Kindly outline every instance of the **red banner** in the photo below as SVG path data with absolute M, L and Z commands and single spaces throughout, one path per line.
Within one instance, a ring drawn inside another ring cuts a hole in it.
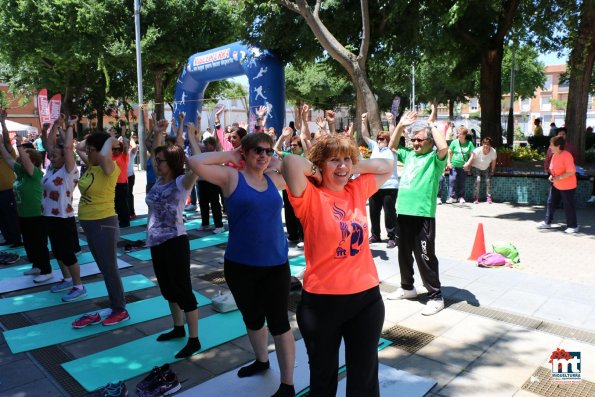
M 50 123 L 54 123 L 59 117 L 60 116 L 61 102 L 61 94 L 57 94 L 53 95 L 49 102 Z
M 44 88 L 39 91 L 38 96 L 38 109 L 40 124 L 42 127 L 44 123 L 50 123 L 50 112 L 47 94 L 47 89 Z

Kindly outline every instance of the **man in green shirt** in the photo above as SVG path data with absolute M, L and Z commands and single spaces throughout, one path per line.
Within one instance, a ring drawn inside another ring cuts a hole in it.
M 417 117 L 416 112 L 409 112 L 404 115 L 395 130 L 396 138 L 391 142 L 398 142 L 405 127 L 410 126 L 413 148 L 398 148 L 398 160 L 405 164 L 401 175 L 399 197 L 397 205 L 398 222 L 401 233 L 398 256 L 401 279 L 401 288 L 389 295 L 387 299 L 410 299 L 418 296 L 414 286 L 413 256 L 415 257 L 423 283 L 428 292 L 429 301 L 422 312 L 423 315 L 434 315 L 444 308 L 438 269 L 438 260 L 435 254 L 435 226 L 436 198 L 440 176 L 444 172 L 448 148 L 444 135 L 439 131 L 435 123 L 436 111 L 432 104 L 432 112 L 428 121 L 430 125 L 420 122 L 414 123 Z

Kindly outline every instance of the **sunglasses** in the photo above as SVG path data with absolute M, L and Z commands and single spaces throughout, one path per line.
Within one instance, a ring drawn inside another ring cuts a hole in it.
M 262 147 L 258 146 L 254 148 L 254 150 L 257 155 L 262 155 L 260 154 L 266 153 L 267 156 L 271 157 L 274 153 L 274 149 L 270 148 L 264 148 Z
M 165 162 L 168 160 L 162 159 L 155 157 L 155 161 L 158 165 L 163 162 Z
M 411 142 L 415 142 L 413 143 L 417 142 L 421 143 L 425 141 L 426 140 L 428 139 L 413 138 L 412 140 L 411 138 Z

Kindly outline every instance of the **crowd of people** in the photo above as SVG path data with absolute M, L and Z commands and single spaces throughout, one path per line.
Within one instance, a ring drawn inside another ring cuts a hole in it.
M 475 177 L 473 192 L 475 205 L 479 202 L 481 179 L 486 180 L 486 202 L 492 203 L 492 178 L 496 165 L 496 153 L 490 138 L 483 138 L 478 148 L 466 127 L 437 125 L 434 105 L 428 121 L 418 120 L 417 112 L 405 112 L 395 125 L 392 114 L 386 113 L 389 130 L 370 131 L 367 114 L 361 114 L 361 141 L 371 151 L 370 159 L 363 159 L 352 125 L 345 131 L 335 130 L 335 113 L 328 111 L 316 121 L 318 131 L 309 131 L 310 106 L 297 108 L 295 121 L 279 133 L 266 125 L 266 107 L 256 109 L 257 119 L 253 134 L 243 125 L 222 126 L 218 108 L 213 132 L 203 134 L 199 123 L 187 122 L 183 113 L 170 123 L 151 117 L 145 144 L 148 152 L 146 198 L 148 210 L 147 242 L 161 293 L 170 306 L 173 328 L 157 337 L 157 342 L 186 337 L 186 322 L 189 340 L 175 358 L 188 357 L 200 350 L 198 308 L 190 277 L 190 249 L 183 212 L 200 208 L 201 231 L 224 232 L 223 213 L 227 215 L 229 237 L 224 256 L 224 276 L 245 324 L 255 360 L 237 371 L 241 379 L 269 370 L 267 343 L 270 332 L 276 346 L 281 382 L 274 397 L 295 395 L 293 380 L 295 342 L 288 319 L 289 294 L 291 281 L 288 254 L 289 243 L 304 249 L 306 262 L 301 299 L 296 318 L 309 355 L 311 395 L 334 396 L 337 390 L 338 353 L 342 339 L 345 343 L 348 395 L 379 396 L 377 343 L 384 321 L 384 306 L 370 244 L 382 242 L 381 217 L 383 212 L 387 250 L 397 247 L 401 284 L 387 299 L 416 299 L 418 294 L 414 286 L 414 258 L 429 299 L 421 314 L 431 316 L 444 308 L 435 244 L 437 204 L 441 204 L 439 191 L 448 177 L 448 203 L 465 202 L 465 180 L 469 172 Z M 67 292 L 61 299 L 69 303 L 87 295 L 76 256 L 80 250 L 73 200 L 74 189 L 81 190 L 77 214 L 92 254 L 104 278 L 110 302 L 109 312 L 85 314 L 71 324 L 77 329 L 93 324 L 114 325 L 129 319 L 117 258 L 118 233 L 137 216 L 132 191 L 135 181 L 133 165 L 139 149 L 136 136 L 126 137 L 126 126 L 89 134 L 77 144 L 72 135 L 77 118 L 61 116 L 53 125 L 44 125 L 38 142 L 25 144 L 18 135 L 13 148 L 4 121 L 7 115 L 0 112 L 3 140 L 0 151 L 0 229 L 7 244 L 23 245 L 33 267 L 24 272 L 36 283 L 49 282 L 53 277 L 47 240 L 63 277 L 51 287 L 51 292 Z M 576 178 L 571 146 L 565 140 L 565 129 L 552 138 L 545 168 L 552 183 L 542 228 L 551 227 L 555 209 L 563 201 L 569 234 L 578 231 L 574 201 Z M 82 163 L 80 174 L 75 159 L 75 152 Z M 170 124 L 175 136 L 165 133 Z M 281 214 L 285 210 L 286 235 Z M 396 163 L 404 164 L 399 175 Z

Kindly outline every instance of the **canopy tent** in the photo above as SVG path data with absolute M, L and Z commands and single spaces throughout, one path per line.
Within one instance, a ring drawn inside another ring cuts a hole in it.
M 30 133 L 37 133 L 38 129 L 35 127 L 28 125 L 18 123 L 13 121 L 7 120 L 6 121 L 6 126 L 9 132 L 12 132 L 17 133 L 22 136 L 25 136 Z

